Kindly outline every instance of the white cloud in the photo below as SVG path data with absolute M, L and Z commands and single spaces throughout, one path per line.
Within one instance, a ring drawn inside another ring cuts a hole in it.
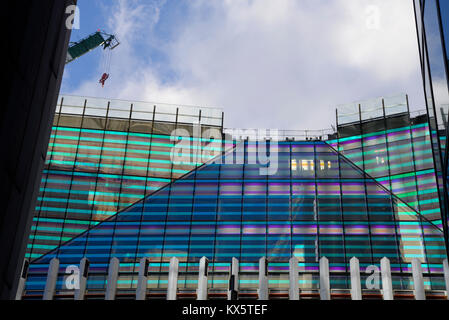
M 161 102 L 213 106 L 222 106 L 225 112 L 225 125 L 229 127 L 250 127 L 300 129 L 328 128 L 334 121 L 336 105 L 357 100 L 403 92 L 409 93 L 412 107 L 424 108 L 412 2 L 408 0 L 234 0 L 217 1 L 203 0 L 187 2 L 186 18 L 172 22 L 177 31 L 176 35 L 168 40 L 158 36 L 154 29 L 161 20 L 161 10 L 169 10 L 164 2 L 122 1 L 118 2 L 110 21 L 110 27 L 117 32 L 122 44 L 115 54 L 109 83 L 103 91 L 96 85 L 97 79 L 88 80 L 74 92 L 79 94 Z M 141 48 L 156 49 L 165 55 L 163 64 L 139 52 Z M 176 75 L 168 82 L 163 76 L 167 69 Z

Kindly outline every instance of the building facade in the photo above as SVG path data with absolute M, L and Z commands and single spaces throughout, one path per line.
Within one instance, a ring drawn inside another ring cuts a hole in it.
M 360 168 L 422 215 L 442 228 L 441 212 L 436 175 L 435 162 L 433 158 L 430 132 L 426 112 L 418 112 L 411 118 L 408 103 L 408 99 L 406 95 L 400 95 L 392 97 L 383 98 L 342 106 L 337 110 L 337 118 L 338 138 L 329 140 L 330 144 Z
M 0 140 L 2 144 L 2 156 L 0 160 L 0 178 L 2 182 L 0 188 L 0 199 L 2 206 L 0 213 L 0 299 L 11 299 L 15 297 L 32 218 L 32 210 L 36 200 L 38 187 L 44 162 L 55 107 L 63 73 L 66 54 L 71 32 L 67 22 L 69 18 L 68 9 L 76 4 L 77 0 L 51 0 L 45 1 L 35 0 L 3 2 L 0 17 L 3 24 L 2 57 L 3 62 L 1 95 L 3 100 L 0 110 Z
M 138 201 L 174 180 L 179 178 L 219 154 L 224 146 L 221 139 L 223 112 L 218 109 L 143 103 L 144 102 L 111 100 L 70 96 L 61 96 L 59 98 L 33 220 L 26 258 L 33 260 L 54 249 Z M 209 140 L 215 136 L 215 140 Z
M 42 298 L 51 259 L 58 258 L 60 263 L 55 296 L 72 297 L 74 292 L 66 287 L 66 267 L 78 264 L 83 257 L 89 259 L 88 297 L 104 297 L 109 261 L 114 257 L 119 259 L 118 295 L 136 291 L 140 258 L 149 258 L 148 291 L 167 289 L 169 260 L 174 256 L 180 260 L 178 290 L 194 290 L 198 285 L 198 263 L 203 256 L 209 259 L 209 287 L 213 290 L 225 290 L 228 286 L 230 263 L 233 257 L 240 261 L 240 289 L 249 291 L 258 289 L 259 258 L 268 257 L 269 290 L 287 290 L 289 285 L 289 259 L 293 256 L 298 259 L 300 289 L 314 289 L 319 288 L 319 259 L 326 256 L 330 261 L 330 287 L 343 290 L 350 288 L 350 258 L 358 257 L 362 271 L 378 267 L 382 258 L 387 257 L 391 262 L 394 290 L 413 289 L 411 266 L 413 258 L 422 261 L 426 290 L 444 290 L 443 260 L 447 258 L 438 197 L 435 166 L 432 155 L 430 129 L 425 116 L 410 117 L 405 96 L 397 102 L 389 103 L 387 99 L 380 99 L 372 109 L 357 103 L 355 112 L 340 112 L 338 129 L 332 136 L 296 141 L 291 137 L 280 137 L 275 134 L 269 138 L 247 139 L 238 130 L 236 135 L 223 137 L 219 142 L 227 141 L 231 149 L 221 148 L 221 154 L 201 165 L 194 165 L 189 173 L 172 181 L 104 221 L 92 226 L 85 232 L 33 261 L 30 266 L 24 298 Z M 364 281 L 369 275 L 362 274 Z
M 443 213 L 443 225 L 446 235 L 446 244 L 448 244 L 448 188 L 447 184 L 448 162 L 448 148 L 446 148 L 446 143 L 441 143 L 442 139 L 447 140 L 448 131 L 447 129 L 449 98 L 449 70 L 448 66 L 449 48 L 449 5 L 447 1 L 433 0 L 414 0 L 417 32 L 424 88 L 431 131 L 432 142 L 437 172 L 440 203 Z

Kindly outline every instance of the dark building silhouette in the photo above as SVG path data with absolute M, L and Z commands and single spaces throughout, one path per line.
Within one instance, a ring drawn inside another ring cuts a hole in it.
M 0 199 L 2 206 L 0 213 L 0 299 L 10 299 L 14 297 L 25 251 L 42 170 L 48 145 L 49 137 L 62 76 L 71 29 L 66 27 L 66 22 L 71 19 L 66 12 L 67 6 L 76 4 L 76 0 L 17 0 L 2 2 L 1 20 L 5 27 L 3 28 L 2 95 L 3 100 L 0 109 L 0 138 L 2 149 L 0 160 Z

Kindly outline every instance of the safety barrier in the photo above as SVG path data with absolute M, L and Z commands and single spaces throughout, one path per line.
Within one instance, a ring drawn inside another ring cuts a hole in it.
M 243 290 L 239 290 L 239 278 L 240 272 L 239 261 L 234 257 L 230 265 L 227 291 L 225 293 L 209 289 L 208 284 L 209 261 L 206 257 L 200 258 L 197 288 L 195 292 L 187 292 L 182 289 L 178 288 L 179 260 L 175 256 L 170 260 L 167 287 L 166 292 L 159 290 L 149 290 L 147 286 L 148 282 L 149 258 L 142 258 L 139 263 L 137 287 L 133 298 L 129 292 L 120 294 L 120 298 L 143 300 L 155 298 L 171 300 L 184 299 L 195 299 L 199 300 L 218 299 L 236 300 L 245 299 L 256 299 L 261 300 L 280 299 L 299 300 L 304 298 L 326 300 L 341 299 L 364 300 L 362 299 L 399 300 L 407 299 L 414 300 L 439 299 L 449 300 L 449 267 L 448 260 L 444 260 L 443 265 L 446 291 L 425 291 L 421 260 L 412 259 L 413 290 L 393 290 L 392 276 L 389 258 L 382 258 L 380 265 L 381 289 L 375 290 L 362 290 L 361 275 L 359 260 L 355 257 L 350 260 L 350 290 L 331 289 L 329 262 L 326 257 L 322 257 L 319 262 L 319 290 L 300 290 L 299 283 L 298 259 L 294 257 L 289 260 L 289 288 L 287 293 L 280 290 L 269 289 L 269 276 L 268 261 L 266 257 L 259 259 L 258 288 L 256 292 L 250 292 Z M 86 293 L 86 287 L 89 274 L 89 260 L 84 258 L 80 261 L 79 272 L 79 284 L 72 295 L 64 297 L 82 301 L 87 297 L 92 298 L 103 298 L 108 301 L 118 299 L 117 288 L 120 261 L 116 258 L 112 258 L 109 264 L 106 287 L 103 295 Z M 55 258 L 50 262 L 44 291 L 42 295 L 43 300 L 54 300 L 59 268 L 59 260 Z M 17 301 L 24 297 L 33 298 L 28 293 L 24 295 L 29 263 L 26 259 L 24 263 L 16 297 Z

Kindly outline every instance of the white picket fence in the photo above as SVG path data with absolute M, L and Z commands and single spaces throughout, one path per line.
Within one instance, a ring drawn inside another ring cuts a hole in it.
M 319 263 L 319 299 L 324 300 L 331 300 L 332 294 L 330 281 L 329 260 L 324 256 Z M 383 300 L 395 300 L 395 293 L 393 289 L 390 261 L 384 257 L 381 261 L 381 277 L 382 289 L 380 290 Z M 352 300 L 362 300 L 363 296 L 359 260 L 355 257 L 350 260 L 350 281 L 351 285 L 350 294 Z M 414 288 L 413 295 L 415 300 L 426 300 L 426 294 L 421 261 L 414 258 L 411 264 Z M 117 293 L 117 283 L 120 264 L 118 258 L 112 258 L 109 265 L 105 295 L 105 300 L 115 300 Z M 54 300 L 59 268 L 59 260 L 55 258 L 50 261 L 45 288 L 43 295 L 43 300 Z M 200 261 L 199 266 L 198 285 L 196 291 L 196 300 L 208 300 L 208 278 L 209 260 L 204 256 Z M 288 296 L 289 300 L 300 300 L 301 292 L 299 285 L 298 259 L 294 257 L 289 260 L 289 285 Z M 179 260 L 174 256 L 170 261 L 169 268 L 168 283 L 166 295 L 166 300 L 176 300 L 178 296 L 178 286 Z M 257 295 L 258 300 L 269 300 L 270 294 L 268 283 L 269 276 L 267 259 L 264 257 L 259 260 L 259 277 Z M 135 296 L 135 300 L 146 300 L 147 292 L 149 262 L 148 258 L 141 258 L 139 266 L 138 281 Z M 227 296 L 228 300 L 239 300 L 239 261 L 233 257 L 230 269 Z M 74 289 L 74 300 L 85 300 L 86 286 L 89 274 L 89 261 L 84 257 L 80 262 L 79 273 L 79 289 Z M 16 296 L 16 300 L 22 299 L 24 293 L 29 263 L 25 261 Z M 448 260 L 443 261 L 446 291 L 442 293 L 445 299 L 449 299 L 449 267 Z

